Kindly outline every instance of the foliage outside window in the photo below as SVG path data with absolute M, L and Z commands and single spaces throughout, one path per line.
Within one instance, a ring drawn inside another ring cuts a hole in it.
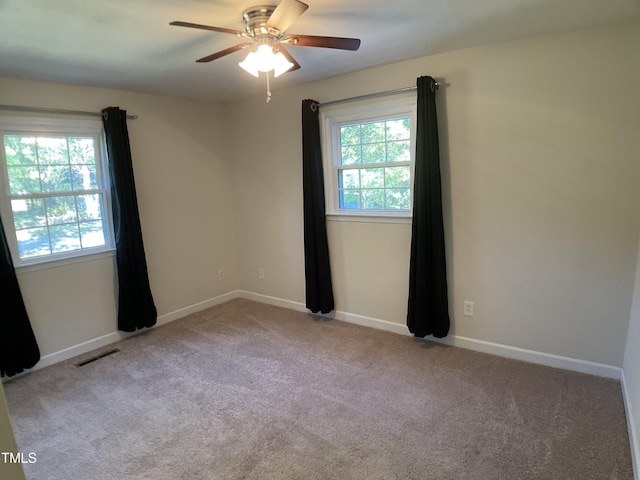
M 349 105 L 321 112 L 324 143 L 325 182 L 327 194 L 327 214 L 379 216 L 410 216 L 412 207 L 413 168 L 415 116 L 415 98 L 406 96 L 402 98 L 386 99 L 354 107 Z
M 2 212 L 5 227 L 16 266 L 27 265 L 111 250 L 112 241 L 108 194 L 103 166 L 101 123 L 93 121 L 64 121 L 4 118 L 0 121 L 3 199 Z

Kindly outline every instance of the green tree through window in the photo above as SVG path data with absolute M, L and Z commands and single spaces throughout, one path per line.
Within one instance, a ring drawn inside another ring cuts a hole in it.
M 347 210 L 387 210 L 410 211 L 410 179 L 411 175 L 410 162 L 411 133 L 409 116 L 381 121 L 340 126 L 340 158 L 338 164 L 338 186 L 339 208 Z
M 10 212 L 13 220 L 14 243 L 20 263 L 44 258 L 52 259 L 78 252 L 85 253 L 109 247 L 110 237 L 105 212 L 106 194 L 100 161 L 100 136 L 96 134 L 89 135 L 47 134 L 22 132 L 3 134 L 3 156 L 10 209 L 3 208 L 4 215 Z
M 329 215 L 397 217 L 410 217 L 412 209 L 413 170 L 415 138 L 415 94 L 405 94 L 353 103 L 347 102 L 321 109 L 320 114 L 323 139 L 323 155 L 327 209 Z

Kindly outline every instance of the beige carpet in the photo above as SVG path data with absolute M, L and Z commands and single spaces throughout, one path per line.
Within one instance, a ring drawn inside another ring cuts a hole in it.
M 307 314 L 238 299 L 117 343 L 120 352 L 80 367 L 73 366 L 79 358 L 40 370 L 4 384 L 19 449 L 37 454 L 37 463 L 24 465 L 28 480 L 177 479 L 348 479 L 519 480 L 532 479 L 593 480 L 633 478 L 620 382 L 510 360 L 335 321 L 319 320 Z

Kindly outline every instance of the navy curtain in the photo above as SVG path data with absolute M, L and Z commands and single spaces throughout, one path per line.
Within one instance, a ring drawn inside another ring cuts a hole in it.
M 417 79 L 417 125 L 413 213 L 412 228 L 409 295 L 407 324 L 411 333 L 420 338 L 430 335 L 440 338 L 448 334 L 450 323 L 448 308 L 448 299 L 441 187 L 438 135 L 435 98 L 436 90 L 436 81 L 431 77 L 425 76 Z
M 28 316 L 18 282 L 1 219 L 0 220 L 0 376 L 12 376 L 21 372 L 26 368 L 32 368 L 40 359 L 40 352 Z
M 305 274 L 306 296 L 306 307 L 313 312 L 328 313 L 334 309 L 334 301 L 331 278 L 326 225 L 324 185 L 319 122 L 318 102 L 311 100 L 303 100 L 302 105 L 303 178 L 304 239 Z
M 102 110 L 106 139 L 111 186 L 112 203 L 118 276 L 118 328 L 123 331 L 132 332 L 141 328 L 154 326 L 157 319 L 157 312 L 150 288 L 138 208 L 126 118 L 126 112 L 115 106 Z

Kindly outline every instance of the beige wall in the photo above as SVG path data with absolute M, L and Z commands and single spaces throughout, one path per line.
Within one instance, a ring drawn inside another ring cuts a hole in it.
M 324 101 L 413 85 L 417 76 L 430 74 L 446 85 L 438 94 L 452 334 L 595 362 L 624 367 L 627 391 L 636 426 L 640 404 L 640 271 L 638 236 L 640 227 L 640 134 L 640 24 L 622 22 L 601 27 L 470 49 L 398 63 L 289 89 L 279 89 L 277 80 L 272 84 L 273 100 L 268 106 L 261 97 L 221 105 L 119 91 L 0 78 L 0 103 L 96 111 L 113 104 L 140 116 L 129 124 L 141 216 L 152 288 L 160 316 L 238 289 L 304 303 L 300 118 L 300 102 L 304 97 Z M 329 221 L 328 226 L 337 309 L 400 324 L 405 322 L 410 232 L 409 224 Z M 20 284 L 44 356 L 115 331 L 114 259 L 108 258 L 19 274 Z M 4 413 L 4 395 L 0 399 L 0 442 L 12 441 Z M 462 316 L 463 300 L 475 301 L 475 318 Z M 225 269 L 225 281 L 216 279 L 219 268 Z M 265 269 L 265 280 L 258 280 L 258 268 Z
M 640 435 L 640 249 L 639 251 L 635 281 L 631 314 L 624 360 L 624 375 L 628 417 L 628 421 L 631 426 L 631 434 L 635 436 L 632 445 L 634 457 L 634 463 L 636 470 L 636 478 L 640 478 L 640 440 L 637 435 Z
M 2 78 L 0 82 L 0 104 L 5 104 L 96 111 L 108 106 L 119 106 L 140 118 L 128 122 L 141 220 L 151 285 L 159 315 L 163 315 L 237 289 L 238 283 L 236 260 L 234 212 L 229 157 L 228 128 L 224 106 L 167 97 L 85 87 Z M 114 257 L 42 270 L 17 273 L 23 295 L 42 354 L 47 355 L 114 332 L 116 328 Z M 219 282 L 217 271 L 224 268 L 225 280 Z
M 291 89 L 278 89 L 277 80 L 272 83 L 273 101 L 267 105 L 258 97 L 234 103 L 231 110 L 236 182 L 235 194 L 240 284 L 245 290 L 304 303 L 301 170 L 300 103 L 304 97 L 324 101 L 413 85 L 417 76 L 428 74 L 447 84 L 438 94 L 452 330 L 456 335 L 622 367 L 635 271 L 640 212 L 640 161 L 640 96 L 636 93 L 640 80 L 640 24 L 623 22 L 606 26 L 459 51 L 402 62 Z M 410 229 L 402 224 L 328 222 L 337 310 L 403 324 L 405 320 Z M 475 301 L 475 318 L 462 316 L 463 300 Z M 257 268 L 265 268 L 266 280 L 258 280 Z
M 279 89 L 275 80 L 271 104 L 258 97 L 223 105 L 127 92 L 13 79 L 0 79 L 0 103 L 98 111 L 107 105 L 117 105 L 140 117 L 129 124 L 141 216 L 152 287 L 160 316 L 238 289 L 304 303 L 300 119 L 300 100 L 309 97 L 324 101 L 412 85 L 418 75 L 430 74 L 447 85 L 438 92 L 452 331 L 456 335 L 611 365 L 622 366 L 634 282 L 640 207 L 638 150 L 640 64 L 637 47 L 640 35 L 639 23 L 623 23 L 471 49 L 398 63 L 288 89 Z M 408 224 L 329 221 L 328 225 L 337 308 L 345 312 L 405 324 L 410 230 Z M 113 257 L 56 268 L 18 273 L 23 293 L 44 356 L 116 331 Z M 463 317 L 461 310 L 463 300 L 475 301 L 475 318 Z M 217 280 L 217 269 L 224 268 L 226 280 Z M 265 280 L 258 280 L 258 268 L 265 269 Z
M 0 381 L 0 452 L 5 452 L 18 453 L 18 449 L 16 445 L 10 421 L 5 398 L 4 389 Z M 4 457 L 0 455 L 0 477 L 4 480 L 24 480 L 25 478 L 21 463 L 4 463 Z M 29 452 L 23 452 L 28 459 Z

